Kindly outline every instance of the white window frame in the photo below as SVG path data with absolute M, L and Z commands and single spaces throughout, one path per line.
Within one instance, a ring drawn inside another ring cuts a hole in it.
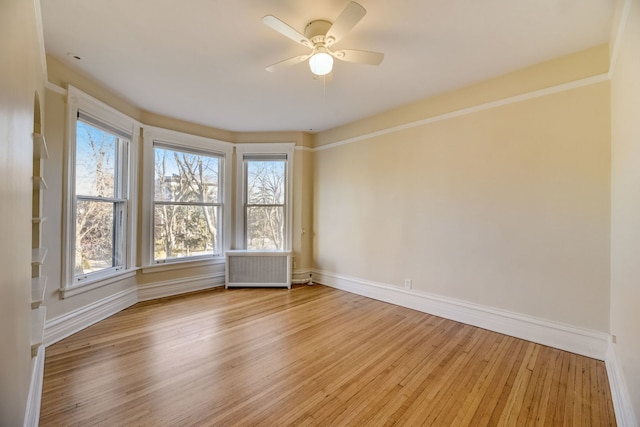
M 231 247 L 232 213 L 231 208 L 232 186 L 232 174 L 231 170 L 233 150 L 233 144 L 227 142 L 193 135 L 150 126 L 143 126 L 143 192 L 142 215 L 142 240 L 144 244 L 142 252 L 143 273 L 215 264 L 223 264 L 225 260 L 224 253 Z M 189 150 L 212 154 L 221 157 L 219 172 L 221 183 L 221 234 L 219 238 L 220 254 L 214 255 L 203 255 L 154 261 L 154 223 L 153 219 L 154 195 L 155 158 L 154 145 L 155 141 L 166 149 Z
M 62 271 L 61 296 L 65 298 L 103 286 L 125 278 L 135 276 L 137 206 L 137 177 L 135 173 L 138 156 L 137 147 L 139 142 L 140 126 L 138 122 L 74 87 L 70 85 L 67 91 L 67 117 L 65 141 L 67 154 L 64 161 L 65 184 L 63 190 L 63 208 Z M 76 220 L 75 215 L 76 207 L 75 174 L 76 126 L 79 111 L 110 127 L 131 135 L 126 161 L 120 175 L 124 186 L 124 199 L 126 199 L 126 219 L 122 227 L 123 250 L 122 257 L 122 266 L 118 268 L 110 268 L 76 277 L 74 273 L 75 269 L 75 234 Z
M 292 227 L 293 205 L 292 201 L 293 187 L 293 164 L 295 147 L 295 143 L 245 143 L 247 144 L 236 144 L 236 181 L 237 185 L 236 198 L 236 228 L 235 245 L 237 249 L 246 250 L 246 230 L 245 207 L 247 198 L 245 164 L 244 160 L 245 156 L 256 157 L 264 155 L 266 160 L 271 155 L 286 155 L 285 178 L 285 207 L 284 212 L 285 216 L 283 241 L 284 242 L 282 251 L 291 251 L 292 245 Z

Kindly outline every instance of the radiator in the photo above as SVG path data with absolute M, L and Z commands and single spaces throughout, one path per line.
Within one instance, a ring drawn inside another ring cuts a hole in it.
M 255 251 L 234 250 L 226 252 L 225 281 L 225 287 L 284 287 L 291 288 L 291 252 L 273 251 Z

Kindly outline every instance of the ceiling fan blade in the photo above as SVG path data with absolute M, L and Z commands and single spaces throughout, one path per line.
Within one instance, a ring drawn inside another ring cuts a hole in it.
M 384 58 L 384 54 L 382 53 L 368 51 L 356 50 L 341 50 L 339 51 L 332 52 L 333 56 L 343 61 L 357 63 L 373 65 L 378 65 L 382 62 Z
M 297 64 L 304 61 L 312 55 L 303 55 L 294 57 L 278 62 L 264 68 L 267 71 L 272 72 L 276 71 L 281 68 L 284 67 Z
M 262 22 L 266 25 L 288 38 L 296 42 L 308 47 L 312 47 L 312 43 L 301 33 L 278 18 L 272 15 L 267 15 L 262 18 Z
M 325 39 L 325 43 L 328 45 L 332 45 L 338 41 L 352 29 L 366 14 L 366 9 L 359 4 L 352 1 L 346 7 L 327 32 Z

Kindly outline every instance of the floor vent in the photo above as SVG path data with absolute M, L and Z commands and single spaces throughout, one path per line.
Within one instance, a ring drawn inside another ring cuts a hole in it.
M 234 250 L 226 252 L 226 276 L 225 287 L 291 287 L 291 253 L 279 251 L 256 251 Z

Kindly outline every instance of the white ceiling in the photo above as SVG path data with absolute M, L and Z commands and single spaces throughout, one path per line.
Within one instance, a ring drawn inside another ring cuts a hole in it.
M 273 14 L 303 33 L 307 22 L 318 19 L 335 20 L 349 0 L 188 0 L 41 0 L 46 52 L 88 75 L 139 108 L 155 113 L 230 131 L 321 131 L 411 102 L 608 41 L 614 5 L 610 0 L 357 0 L 369 12 L 348 35 L 335 45 L 335 49 L 356 49 L 377 51 L 386 54 L 383 63 L 378 67 L 336 61 L 332 81 L 325 85 L 313 78 L 305 62 L 274 73 L 265 72 L 264 67 L 283 59 L 307 53 L 306 48 L 293 42 L 261 23 L 262 16 Z M 81 61 L 73 59 L 68 52 L 81 56 Z

